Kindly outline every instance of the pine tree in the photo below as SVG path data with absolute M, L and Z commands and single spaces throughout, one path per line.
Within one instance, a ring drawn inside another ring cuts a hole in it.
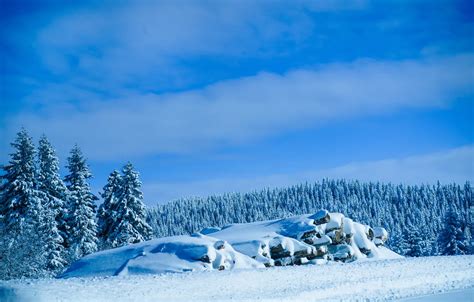
M 41 220 L 40 228 L 38 230 L 42 236 L 43 248 L 43 254 L 45 258 L 45 268 L 49 273 L 54 274 L 58 273 L 64 268 L 67 263 L 65 251 L 63 245 L 63 240 L 57 227 L 56 216 L 56 211 L 48 207 L 49 197 L 44 198 L 47 202 L 45 206 Z
M 389 237 L 389 241 L 388 244 L 391 249 L 397 253 L 401 255 L 406 255 L 406 254 L 409 250 L 409 246 L 405 237 L 403 233 L 399 230 L 395 231 L 397 232 L 393 232 L 393 235 Z
M 464 241 L 463 246 L 465 246 L 466 254 L 472 254 L 474 253 L 473 248 L 473 240 L 469 225 L 464 228 L 463 235 Z
M 122 170 L 123 175 L 122 184 L 119 197 L 116 204 L 115 211 L 110 214 L 117 215 L 114 219 L 115 223 L 111 228 L 112 232 L 109 237 L 108 240 L 113 247 L 116 247 L 132 243 L 140 242 L 151 238 L 151 227 L 147 224 L 146 219 L 145 207 L 143 203 L 143 196 L 141 190 L 141 183 L 138 172 L 135 171 L 131 163 L 127 163 Z
M 409 224 L 405 234 L 407 250 L 405 253 L 406 256 L 413 257 L 417 257 L 424 256 L 429 254 L 431 248 L 429 240 L 426 235 L 422 228 L 416 228 L 413 224 Z
M 444 221 L 444 227 L 441 232 L 438 239 L 440 247 L 440 251 L 442 255 L 459 255 L 468 253 L 468 248 L 466 245 L 466 238 L 464 238 L 464 234 L 459 216 L 453 206 L 451 206 L 445 216 Z
M 70 255 L 71 260 L 75 260 L 84 256 L 97 250 L 97 236 L 96 238 L 97 226 L 95 220 L 95 206 L 94 202 L 98 198 L 91 193 L 90 185 L 88 181 L 92 176 L 80 149 L 77 145 L 71 150 L 68 160 L 69 175 L 65 177 L 70 196 L 69 201 L 67 221 L 69 230 L 68 234 Z
M 67 213 L 65 204 L 67 200 L 67 189 L 59 175 L 59 161 L 52 146 L 43 134 L 39 142 L 38 153 L 38 166 L 39 170 L 38 174 L 39 186 L 39 190 L 45 194 L 46 198 L 43 199 L 42 203 L 44 211 L 42 226 L 42 231 L 45 236 L 47 265 L 48 269 L 52 271 L 58 271 L 64 267 L 66 263 L 64 252 L 64 244 L 67 232 L 67 227 L 65 219 Z
M 474 254 L 474 205 L 470 205 L 468 209 L 468 216 L 467 227 L 465 231 L 466 235 L 465 233 L 466 240 L 468 240 L 469 254 Z M 471 197 L 469 194 L 469 198 L 472 198 Z M 473 201 L 470 199 L 471 203 Z
M 109 175 L 107 184 L 104 186 L 103 191 L 101 195 L 104 201 L 100 206 L 98 212 L 98 236 L 100 239 L 102 247 L 100 248 L 110 248 L 112 239 L 111 238 L 111 234 L 113 230 L 114 226 L 118 224 L 117 220 L 118 216 L 117 217 L 116 209 L 122 183 L 122 178 L 119 171 L 115 170 Z
M 43 213 L 40 200 L 45 197 L 37 188 L 37 172 L 35 164 L 35 149 L 31 138 L 24 128 L 17 135 L 16 139 L 11 145 L 16 150 L 12 154 L 8 165 L 2 166 L 3 173 L 1 177 L 0 196 L 0 213 L 1 219 L 0 226 L 1 230 L 0 239 L 0 277 L 5 279 L 23 277 L 21 276 L 37 277 L 44 274 L 44 256 L 41 232 L 36 231 L 41 227 Z

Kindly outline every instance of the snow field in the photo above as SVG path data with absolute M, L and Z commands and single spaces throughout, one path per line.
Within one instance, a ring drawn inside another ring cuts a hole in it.
M 109 277 L 77 278 L 50 280 L 21 280 L 4 282 L 0 284 L 8 289 L 10 301 L 134 301 L 194 301 L 318 301 L 380 301 L 400 299 L 425 295 L 429 295 L 474 287 L 474 256 L 453 256 L 451 257 L 431 257 L 396 259 L 372 261 L 358 261 L 350 263 L 329 262 L 323 265 L 290 266 L 259 269 L 238 269 L 230 271 L 203 271 L 178 274 L 144 275 L 136 275 Z

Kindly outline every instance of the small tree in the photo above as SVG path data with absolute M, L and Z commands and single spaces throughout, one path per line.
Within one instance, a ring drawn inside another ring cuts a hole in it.
M 71 151 L 68 160 L 68 164 L 69 174 L 65 178 L 70 195 L 67 220 L 69 231 L 68 235 L 70 247 L 70 256 L 71 260 L 76 260 L 90 253 L 97 251 L 97 236 L 96 238 L 97 226 L 95 220 L 95 207 L 94 202 L 98 198 L 92 194 L 88 181 L 92 176 L 80 149 L 77 145 Z

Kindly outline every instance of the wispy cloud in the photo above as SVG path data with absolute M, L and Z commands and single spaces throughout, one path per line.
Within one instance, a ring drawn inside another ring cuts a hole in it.
M 289 7 L 283 3 L 262 1 L 206 1 L 202 2 L 183 1 L 137 1 L 104 6 L 90 10 L 84 9 L 58 17 L 37 33 L 36 40 L 39 57 L 48 69 L 55 75 L 73 76 L 77 82 L 87 81 L 87 85 L 94 85 L 94 79 L 100 79 L 100 85 L 133 85 L 145 88 L 156 88 L 156 80 L 167 81 L 170 76 L 177 81 L 182 80 L 179 75 L 186 67 L 179 63 L 180 59 L 188 60 L 200 56 L 222 56 L 227 57 L 260 56 L 276 52 L 273 42 L 284 41 L 289 45 L 300 42 L 309 35 L 314 27 L 314 23 L 307 14 L 308 10 L 331 10 L 336 5 L 318 6 L 302 2 Z
M 196 196 L 207 196 L 213 194 L 219 194 L 227 192 L 246 192 L 259 189 L 286 186 L 306 182 L 312 182 L 327 178 L 333 179 L 337 178 L 354 179 L 364 181 L 376 181 L 411 184 L 433 184 L 439 181 L 443 183 L 456 183 L 461 184 L 467 181 L 474 182 L 474 146 L 470 145 L 441 152 L 408 157 L 364 162 L 356 162 L 333 168 L 316 171 L 303 171 L 291 174 L 277 174 L 243 178 L 224 178 L 185 182 L 144 184 L 144 190 L 145 198 L 150 205 L 156 202 L 164 202 L 183 197 Z
M 183 153 L 209 148 L 238 144 L 284 132 L 307 127 L 313 127 L 339 119 L 387 113 L 414 108 L 437 107 L 445 106 L 457 98 L 472 95 L 474 84 L 473 70 L 474 58 L 471 54 L 451 57 L 420 60 L 390 61 L 359 60 L 353 63 L 324 65 L 314 69 L 296 70 L 283 74 L 261 73 L 255 76 L 220 82 L 201 89 L 169 94 L 138 93 L 124 94 L 116 97 L 93 95 L 79 107 L 53 104 L 41 112 L 20 114 L 11 118 L 8 123 L 7 133 L 11 136 L 20 126 L 24 126 L 37 135 L 41 132 L 47 133 L 62 152 L 76 142 L 82 146 L 91 159 L 125 159 L 136 156 L 161 153 Z

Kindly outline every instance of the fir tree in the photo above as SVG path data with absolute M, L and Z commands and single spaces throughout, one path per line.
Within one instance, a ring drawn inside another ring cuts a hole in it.
M 430 246 L 429 241 L 426 237 L 426 235 L 422 228 L 417 228 L 410 224 L 409 224 L 405 233 L 406 243 L 407 249 L 404 254 L 405 255 L 411 257 L 418 257 L 423 256 L 429 254 L 430 250 Z
M 194 197 L 172 201 L 147 210 L 147 221 L 153 227 L 154 236 L 158 237 L 194 233 L 207 226 L 222 226 L 233 223 L 282 218 L 292 213 L 297 214 L 311 213 L 323 208 L 331 211 L 344 213 L 348 217 L 372 226 L 381 226 L 387 229 L 391 235 L 389 239 L 389 247 L 402 254 L 409 250 L 405 239 L 410 222 L 417 231 L 422 233 L 423 244 L 427 246 L 425 254 L 436 255 L 442 250 L 437 239 L 438 235 L 444 227 L 443 216 L 451 205 L 458 213 L 463 227 L 469 226 L 470 232 L 464 228 L 466 239 L 474 233 L 474 225 L 468 221 L 474 221 L 474 211 L 471 184 L 467 181 L 463 186 L 443 184 L 414 186 L 340 180 L 325 180 L 315 183 L 307 183 L 284 188 L 268 189 L 246 193 L 230 193 L 217 196 L 215 195 L 203 198 Z M 469 211 L 470 205 L 473 211 Z
M 70 255 L 71 260 L 75 260 L 83 256 L 96 251 L 98 241 L 96 236 L 97 230 L 97 226 L 95 220 L 95 206 L 94 202 L 98 198 L 92 194 L 88 181 L 92 176 L 80 149 L 77 145 L 71 150 L 67 167 L 70 173 L 65 178 L 70 195 L 69 201 L 67 222 L 69 230 L 68 234 Z
M 63 239 L 59 233 L 59 231 L 57 227 L 57 223 L 55 219 L 56 213 L 52 208 L 48 208 L 48 203 L 45 203 L 45 207 L 43 211 L 40 227 L 38 231 L 42 234 L 42 239 L 44 244 L 43 249 L 44 249 L 43 254 L 46 262 L 45 267 L 46 270 L 54 275 L 59 272 L 64 268 L 67 263 L 65 251 L 63 245 Z M 50 200 L 46 196 L 45 200 Z
M 401 231 L 395 231 L 392 236 L 389 237 L 388 245 L 392 250 L 401 255 L 406 255 L 410 248 L 405 237 Z
M 459 216 L 453 207 L 450 207 L 444 218 L 444 227 L 441 232 L 438 239 L 440 247 L 440 251 L 442 255 L 456 255 L 467 254 L 468 248 L 466 245 L 466 238 L 464 238 L 464 234 Z
M 42 136 L 39 142 L 38 153 L 38 165 L 39 171 L 38 175 L 39 185 L 39 190 L 46 195 L 42 202 L 44 211 L 42 228 L 45 235 L 47 266 L 52 271 L 59 271 L 66 263 L 64 252 L 64 247 L 67 231 L 67 227 L 65 219 L 67 213 L 65 204 L 67 199 L 67 190 L 59 174 L 59 161 L 52 146 L 45 136 Z
M 472 254 L 474 253 L 473 248 L 473 240 L 469 225 L 464 228 L 463 235 L 464 241 L 463 246 L 465 246 L 465 253 L 468 254 Z
M 109 175 L 107 184 L 104 186 L 103 191 L 101 195 L 104 201 L 100 206 L 98 212 L 98 236 L 103 246 L 100 248 L 107 248 L 111 247 L 111 243 L 112 239 L 111 237 L 113 229 L 118 224 L 117 219 L 117 204 L 122 184 L 122 178 L 119 171 L 115 170 Z
M 0 277 L 5 279 L 23 277 L 21 276 L 37 277 L 43 275 L 45 262 L 41 233 L 37 231 L 41 226 L 43 212 L 41 205 L 41 199 L 45 197 L 37 189 L 37 172 L 35 164 L 35 149 L 31 138 L 23 128 L 17 135 L 16 139 L 11 145 L 16 150 L 12 154 L 8 165 L 1 167 L 4 173 L 1 177 L 0 196 L 0 212 L 1 219 L 0 226 L 1 230 L 0 239 Z
M 138 172 L 135 171 L 131 163 L 127 163 L 122 170 L 123 175 L 122 184 L 119 197 L 116 204 L 115 210 L 110 215 L 117 215 L 111 219 L 116 223 L 110 228 L 112 231 L 107 241 L 114 247 L 121 246 L 127 244 L 140 242 L 151 238 L 151 227 L 147 224 L 146 219 L 145 207 L 143 203 L 143 196 L 141 190 L 141 183 Z

